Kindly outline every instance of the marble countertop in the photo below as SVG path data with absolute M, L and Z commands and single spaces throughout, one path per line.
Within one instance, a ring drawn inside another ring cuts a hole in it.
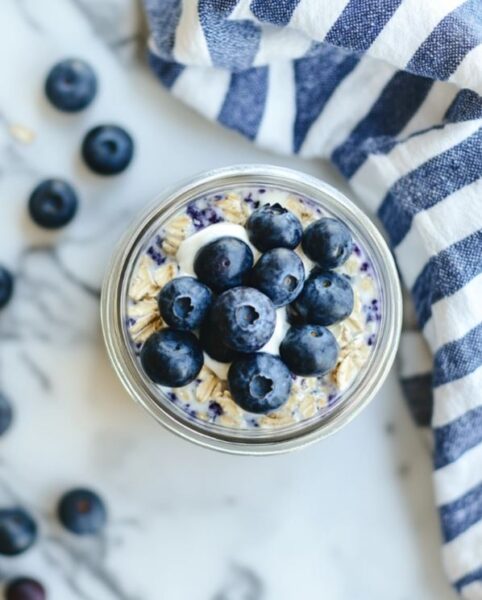
M 324 598 L 331 600 L 453 600 L 439 561 L 439 531 L 432 498 L 429 455 L 422 438 L 410 422 L 394 372 L 375 400 L 356 421 L 327 441 L 290 455 L 262 459 L 225 456 L 193 446 L 164 431 L 127 397 L 109 366 L 100 333 L 98 302 L 102 274 L 115 242 L 136 213 L 167 185 L 204 169 L 242 162 L 268 162 L 302 169 L 343 187 L 335 173 L 324 164 L 268 155 L 230 132 L 208 123 L 168 95 L 151 75 L 143 61 L 143 20 L 135 0 L 3 0 L 0 6 L 0 257 L 17 275 L 16 296 L 0 317 L 0 388 L 15 405 L 15 424 L 0 442 L 0 502 L 4 505 L 20 502 L 28 506 L 41 522 L 40 542 L 22 557 L 0 560 L 1 579 L 28 573 L 46 582 L 51 600 L 282 600 Z M 58 113 L 43 99 L 42 84 L 48 68 L 65 56 L 80 56 L 93 63 L 100 77 L 100 96 L 92 108 L 76 116 Z M 123 123 L 135 136 L 138 150 L 134 165 L 126 174 L 106 181 L 88 172 L 79 159 L 80 139 L 89 126 L 106 121 Z M 54 174 L 68 178 L 78 187 L 82 204 L 77 218 L 65 231 L 51 235 L 32 226 L 26 214 L 26 199 L 37 180 Z M 109 504 L 110 524 L 101 539 L 78 539 L 62 531 L 53 516 L 56 499 L 66 488 L 81 484 L 97 488 Z

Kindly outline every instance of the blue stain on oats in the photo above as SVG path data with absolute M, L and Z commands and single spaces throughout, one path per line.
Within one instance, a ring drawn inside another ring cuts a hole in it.
M 224 220 L 221 214 L 214 208 L 210 206 L 203 206 L 206 202 L 206 200 L 198 200 L 200 201 L 193 202 L 188 205 L 186 212 L 191 219 L 195 228 L 198 230 L 213 224 L 215 224 Z M 221 199 L 222 195 L 218 198 Z
M 365 314 L 365 321 L 367 324 L 374 321 L 381 321 L 380 307 L 377 298 L 373 298 L 370 304 L 364 305 L 362 309 Z
M 247 197 L 244 198 L 244 200 L 253 210 L 257 209 L 260 205 L 260 201 L 256 200 L 253 199 L 251 193 L 249 193 Z
M 197 413 L 196 410 L 192 409 L 190 403 L 186 403 L 186 404 L 182 406 L 183 411 L 190 417 L 192 418 L 196 418 L 197 417 Z
M 153 246 L 150 246 L 147 250 L 147 255 L 159 266 L 160 266 L 166 261 L 166 257 L 158 250 Z
M 211 401 L 209 404 L 208 411 L 209 411 L 209 415 L 213 420 L 222 415 L 224 411 L 222 407 L 219 403 L 215 401 Z
M 329 407 L 333 406 L 336 401 L 338 397 L 337 394 L 333 393 L 329 393 L 327 400 L 328 407 Z

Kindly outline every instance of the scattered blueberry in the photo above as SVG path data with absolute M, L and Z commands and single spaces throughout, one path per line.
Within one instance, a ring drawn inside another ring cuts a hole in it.
M 79 111 L 85 108 L 91 103 L 95 96 L 97 91 L 97 79 L 94 71 L 90 65 L 83 60 L 75 59 L 67 59 L 58 63 L 52 68 L 47 77 L 45 85 L 45 91 L 48 98 L 53 105 L 59 110 L 69 112 L 74 112 Z
M 29 212 L 32 219 L 36 224 L 44 228 L 51 229 L 55 229 L 60 228 L 68 224 L 73 218 L 77 212 L 78 200 L 77 195 L 73 187 L 66 181 L 59 179 L 47 179 L 38 184 L 30 195 L 29 204 Z
M 211 290 L 204 284 L 192 277 L 186 277 L 174 278 L 164 286 L 159 295 L 158 299 L 159 309 L 162 317 L 171 328 L 182 330 L 190 330 L 197 329 L 201 325 L 207 314 L 213 300 L 213 296 Z
M 10 271 L 6 268 L 0 265 L 0 309 L 7 305 L 12 297 L 14 286 L 14 280 L 12 275 Z
M 297 327 L 291 327 L 280 345 L 280 354 L 283 361 L 294 374 L 308 377 L 313 376 L 320 376 L 330 371 L 335 367 L 339 350 L 338 345 L 334 336 L 327 328 L 319 325 L 306 325 Z
M 21 508 L 0 509 L 0 554 L 6 556 L 13 556 L 21 554 L 30 548 L 36 540 L 37 536 L 37 526 L 31 515 Z
M 65 493 L 61 498 L 57 510 L 59 519 L 63 526 L 72 533 L 80 535 L 89 534 L 95 534 L 101 531 L 105 527 L 107 520 L 107 511 L 104 502 L 97 493 L 91 490 L 82 488 L 76 488 Z
M 143 347 L 140 354 L 141 363 L 146 373 L 151 380 L 158 384 L 171 387 L 180 387 L 186 385 L 195 379 L 203 365 L 203 354 L 201 346 L 197 338 L 191 332 L 168 329 L 164 329 L 153 334 L 148 338 Z
M 303 231 L 302 226 L 298 218 L 292 213 L 277 203 L 272 205 L 266 204 L 254 211 L 250 216 L 246 225 L 250 241 L 262 252 L 275 248 L 283 247 L 284 248 L 293 249 L 300 243 Z
M 13 411 L 12 406 L 9 400 L 0 392 L 0 436 L 7 432 L 10 427 L 12 423 L 13 417 Z
M 337 219 L 324 217 L 318 220 L 308 226 L 303 233 L 302 244 L 303 250 L 307 256 L 321 267 L 325 269 L 332 269 L 342 264 L 347 260 L 351 253 L 353 248 L 353 241 L 350 231 L 346 225 Z
M 226 291 L 217 298 L 213 306 L 213 318 L 216 326 L 222 337 L 224 343 L 231 348 L 240 352 L 253 352 L 262 348 L 269 340 L 274 332 L 276 321 L 276 313 L 273 305 L 269 298 L 256 289 L 247 287 L 238 287 Z
M 291 306 L 301 321 L 305 323 L 323 325 L 331 325 L 349 316 L 353 310 L 354 294 L 351 286 L 347 278 L 332 271 L 314 271 L 306 281 L 302 291 Z
M 194 270 L 198 278 L 216 292 L 220 293 L 230 288 L 242 285 L 245 281 L 247 275 L 253 265 L 254 259 L 251 249 L 245 242 L 235 237 L 225 236 L 207 244 L 197 252 L 194 262 Z
M 244 410 L 255 413 L 264 413 L 278 408 L 287 401 L 290 392 L 292 379 L 288 368 L 278 357 L 265 353 L 257 353 L 248 355 L 232 363 L 229 369 L 228 376 L 229 387 L 234 400 Z
M 20 577 L 8 582 L 5 591 L 5 600 L 46 600 L 47 597 L 45 589 L 41 583 L 34 579 L 27 577 Z
M 224 344 L 222 336 L 218 330 L 212 316 L 208 316 L 201 327 L 199 339 L 203 350 L 213 359 L 219 362 L 225 363 L 229 363 L 236 359 L 239 355 L 239 353 Z
M 97 174 L 106 175 L 112 175 L 119 174 L 127 168 L 133 158 L 134 150 L 134 143 L 132 138 L 128 132 L 120 126 L 112 125 L 100 125 L 90 130 L 85 137 L 82 144 L 82 155 L 88 167 Z
M 297 254 L 291 250 L 284 248 L 275 248 L 264 253 L 257 262 L 252 271 L 250 279 L 251 285 L 259 290 L 269 297 L 275 307 L 280 307 L 290 303 L 298 296 L 302 289 L 305 278 L 305 273 L 303 263 Z

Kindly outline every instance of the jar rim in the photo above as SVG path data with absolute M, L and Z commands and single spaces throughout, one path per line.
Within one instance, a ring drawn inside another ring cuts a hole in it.
M 101 296 L 101 321 L 103 334 L 109 357 L 120 380 L 133 399 L 139 403 L 159 422 L 174 433 L 199 445 L 228 453 L 259 455 L 282 453 L 305 446 L 333 434 L 350 421 L 370 402 L 383 383 L 394 361 L 400 335 L 402 318 L 402 296 L 395 262 L 382 235 L 372 221 L 350 200 L 340 191 L 323 181 L 305 173 L 283 167 L 260 164 L 242 164 L 208 171 L 194 176 L 158 195 L 152 204 L 128 229 L 115 249 L 104 278 Z M 215 435 L 204 430 L 161 404 L 156 400 L 132 359 L 124 337 L 122 303 L 129 268 L 136 259 L 136 251 L 162 215 L 165 221 L 175 214 L 182 205 L 204 194 L 212 192 L 213 188 L 249 185 L 284 187 L 307 197 L 346 221 L 369 248 L 371 258 L 374 262 L 383 299 L 383 310 L 379 336 L 369 361 L 369 367 L 349 395 L 320 420 L 298 427 L 286 435 L 279 429 L 266 430 L 262 437 Z

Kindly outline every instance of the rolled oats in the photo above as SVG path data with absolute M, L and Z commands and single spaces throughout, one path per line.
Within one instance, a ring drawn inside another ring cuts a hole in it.
M 162 243 L 162 247 L 165 252 L 170 255 L 175 255 L 181 242 L 185 239 L 192 222 L 189 216 L 185 214 L 183 214 L 170 221 L 166 228 L 165 238 Z
M 245 224 L 249 215 L 249 209 L 247 204 L 243 200 L 241 195 L 230 192 L 221 200 L 217 204 L 219 208 L 221 208 L 227 220 L 233 223 L 243 225 Z
M 204 403 L 210 400 L 218 398 L 222 396 L 226 389 L 226 384 L 219 379 L 210 369 L 204 366 L 199 375 L 200 382 L 196 389 L 196 397 L 199 402 Z
M 152 260 L 145 254 L 140 260 L 137 267 L 135 276 L 134 277 L 130 284 L 128 294 L 131 299 L 135 301 L 139 301 L 147 297 L 151 297 L 155 296 L 159 289 L 154 280 L 152 272 Z
M 314 209 L 305 203 L 300 201 L 297 197 L 290 195 L 287 199 L 285 203 L 285 207 L 296 215 L 305 226 L 316 220 L 319 216 Z

